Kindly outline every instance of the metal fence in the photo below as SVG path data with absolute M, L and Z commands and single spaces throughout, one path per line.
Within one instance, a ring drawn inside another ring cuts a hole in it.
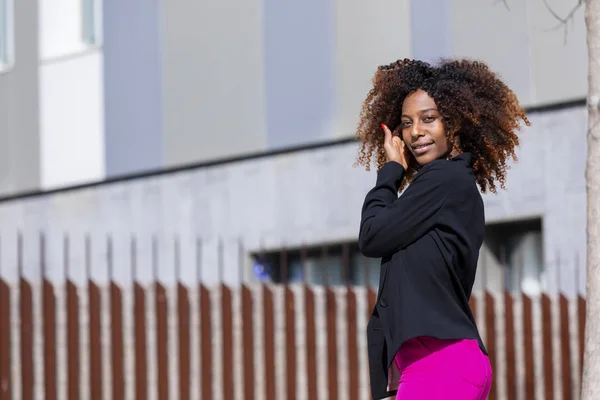
M 18 236 L 15 265 L 0 264 L 0 399 L 204 399 L 369 399 L 365 328 L 376 298 L 376 288 L 369 285 L 354 285 L 348 278 L 348 268 L 344 268 L 345 285 L 290 283 L 285 278 L 280 284 L 243 281 L 238 284 L 209 284 L 199 279 L 183 278 L 182 269 L 189 268 L 198 271 L 223 267 L 219 265 L 202 265 L 202 257 L 195 257 L 196 265 L 183 265 L 179 239 L 174 239 L 172 261 L 159 267 L 160 241 L 150 240 L 148 264 L 142 259 L 136 238 L 128 239 L 124 246 L 129 249 L 126 259 L 117 263 L 113 238 L 97 244 L 87 237 L 83 242 L 81 263 L 73 263 L 73 244 L 66 236 L 61 242 L 62 262 L 60 266 L 64 279 L 49 278 L 47 256 L 49 245 L 44 236 L 36 238 L 41 274 L 39 281 L 25 275 L 26 261 L 23 238 Z M 543 294 L 539 296 L 484 290 L 474 292 L 471 304 L 489 352 L 495 374 L 490 399 L 575 399 L 579 393 L 586 300 L 581 296 Z M 92 251 L 96 245 L 105 248 L 102 268 L 106 268 L 108 280 L 100 283 L 91 275 Z M 136 278 L 140 270 L 173 269 L 175 278 L 174 282 L 144 281 Z M 125 260 L 131 271 L 132 280 L 128 283 L 114 278 L 116 265 L 124 265 Z M 279 265 L 287 276 L 287 251 L 281 251 Z M 342 258 L 348 266 L 350 244 L 342 244 Z M 74 270 L 87 272 L 84 280 L 71 279 Z M 201 253 L 206 245 L 198 240 L 194 251 Z M 8 271 L 16 271 L 14 279 L 6 278 Z

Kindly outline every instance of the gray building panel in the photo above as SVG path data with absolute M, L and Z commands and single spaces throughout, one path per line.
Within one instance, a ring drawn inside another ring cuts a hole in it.
M 0 194 L 4 195 L 38 189 L 40 184 L 39 100 L 38 45 L 38 24 L 37 3 L 30 0 L 14 1 L 14 52 L 14 66 L 4 73 L 0 73 Z
M 451 56 L 451 42 L 452 38 L 450 8 L 451 7 L 450 0 L 411 0 L 411 19 L 412 57 L 418 59 L 429 62 L 435 62 L 441 57 L 447 57 Z
M 263 0 L 213 0 L 209 1 L 169 0 L 161 3 L 161 44 L 162 48 L 164 141 L 163 154 L 166 166 L 176 166 L 265 150 L 267 142 L 265 124 L 266 114 L 264 102 L 264 61 Z
M 330 129 L 334 117 L 335 87 L 335 26 L 334 5 L 332 0 L 308 0 L 297 2 L 283 2 L 279 0 L 265 0 L 265 35 L 266 85 L 268 136 L 268 146 L 272 149 L 309 143 L 330 137 Z
M 103 1 L 103 27 L 105 119 L 105 153 L 107 178 L 147 170 L 154 170 L 162 167 L 162 128 L 160 27 L 159 4 L 158 0 L 145 1 L 142 8 L 137 2 L 121 1 Z

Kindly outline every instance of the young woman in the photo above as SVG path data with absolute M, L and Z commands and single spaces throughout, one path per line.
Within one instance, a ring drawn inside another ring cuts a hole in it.
M 363 142 L 358 162 L 368 168 L 373 158 L 378 169 L 375 187 L 367 195 L 363 206 L 359 237 L 360 249 L 365 256 L 382 259 L 378 297 L 367 331 L 372 398 L 377 399 L 396 395 L 396 399 L 446 399 L 477 400 L 487 398 L 492 380 L 491 365 L 468 303 L 475 277 L 479 252 L 484 236 L 484 207 L 481 192 L 495 192 L 498 183 L 504 189 L 507 160 L 515 157 L 514 151 L 519 142 L 516 134 L 522 123 L 530 124 L 514 93 L 483 63 L 466 60 L 445 60 L 436 65 L 414 60 L 400 60 L 389 65 L 379 67 L 361 113 L 357 136 Z

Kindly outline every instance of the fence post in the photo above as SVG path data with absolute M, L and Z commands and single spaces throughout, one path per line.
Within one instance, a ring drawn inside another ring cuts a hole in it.
M 254 301 L 252 291 L 246 283 L 244 279 L 244 247 L 241 238 L 238 243 L 241 272 L 241 288 L 242 294 L 241 299 L 242 317 L 243 367 L 243 374 L 244 400 L 250 400 L 255 398 L 255 388 L 254 381 L 255 377 L 254 368 L 254 328 L 253 321 Z
M 306 266 L 307 252 L 304 245 L 301 250 L 301 258 L 302 272 L 304 283 L 305 313 L 306 325 L 306 343 L 307 363 L 306 367 L 308 400 L 317 400 L 317 358 L 316 333 L 315 310 L 315 297 L 314 292 L 309 286 L 307 279 L 307 270 Z
M 11 297 L 9 284 L 3 279 L 1 274 L 2 270 L 2 265 L 0 265 L 0 326 L 3 327 L 0 331 L 0 398 L 12 399 L 12 385 L 11 362 L 12 361 L 11 340 L 12 325 L 11 320 Z
M 187 287 L 182 283 L 181 260 L 181 250 L 179 236 L 174 237 L 174 264 L 177 286 L 177 300 L 178 344 L 179 360 L 178 369 L 179 393 L 180 400 L 189 400 L 191 395 L 190 390 L 190 372 L 191 368 L 190 357 L 190 310 L 189 295 Z
M 145 400 L 148 396 L 147 358 L 146 307 L 146 292 L 143 286 L 138 282 L 138 265 L 137 242 L 135 236 L 132 235 L 130 243 L 132 277 L 134 292 L 133 306 L 135 346 L 135 396 L 136 400 Z
M 67 318 L 67 330 L 66 334 L 67 352 L 67 368 L 68 390 L 68 400 L 76 400 L 80 398 L 80 361 L 79 346 L 80 348 L 79 329 L 80 322 L 79 313 L 79 302 L 77 285 L 71 280 L 70 248 L 69 237 L 64 234 L 63 243 L 63 258 L 66 288 Z

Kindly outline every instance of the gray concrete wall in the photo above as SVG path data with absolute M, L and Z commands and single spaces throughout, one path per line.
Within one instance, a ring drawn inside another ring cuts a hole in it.
M 4 195 L 38 188 L 40 183 L 40 165 L 38 95 L 38 23 L 37 2 L 30 0 L 14 1 L 14 50 L 14 64 L 11 69 L 0 73 L 0 195 Z
M 265 150 L 267 141 L 266 130 L 266 114 L 264 88 L 264 13 L 262 0 L 216 0 L 204 1 L 182 0 L 161 1 L 161 26 L 163 113 L 164 144 L 163 149 L 164 165 L 168 167 L 234 155 Z
M 176 233 L 182 235 L 182 258 L 194 269 L 194 235 L 203 236 L 206 251 L 202 254 L 205 264 L 215 268 L 205 268 L 206 279 L 217 279 L 220 271 L 217 250 L 217 238 L 224 239 L 223 280 L 239 280 L 238 239 L 242 240 L 247 251 L 289 245 L 312 244 L 356 239 L 363 197 L 374 183 L 375 173 L 352 167 L 358 149 L 353 143 L 252 160 L 125 182 L 116 183 L 0 204 L 0 224 L 3 240 L 12 241 L 18 228 L 29 238 L 27 257 L 37 257 L 35 236 L 40 229 L 47 231 L 58 261 L 63 232 L 71 232 L 78 242 L 72 246 L 82 249 L 82 233 L 91 232 L 95 241 L 95 254 L 101 260 L 105 251 L 105 234 L 113 233 L 117 244 L 116 253 L 128 258 L 130 233 L 137 233 L 146 258 L 140 264 L 149 278 L 152 274 L 149 259 L 150 234 L 159 234 L 161 263 L 171 263 L 173 255 L 173 238 Z M 573 108 L 556 112 L 530 115 L 533 126 L 523 132 L 518 153 L 520 160 L 509 172 L 507 190 L 485 196 L 487 222 L 543 217 L 543 226 L 545 263 L 552 269 L 561 264 L 561 274 L 558 278 L 555 270 L 548 270 L 549 288 L 583 289 L 584 275 L 576 283 L 574 267 L 577 256 L 585 264 L 585 192 L 584 171 L 586 150 L 585 108 Z M 174 279 L 174 270 L 164 270 L 164 279 Z

